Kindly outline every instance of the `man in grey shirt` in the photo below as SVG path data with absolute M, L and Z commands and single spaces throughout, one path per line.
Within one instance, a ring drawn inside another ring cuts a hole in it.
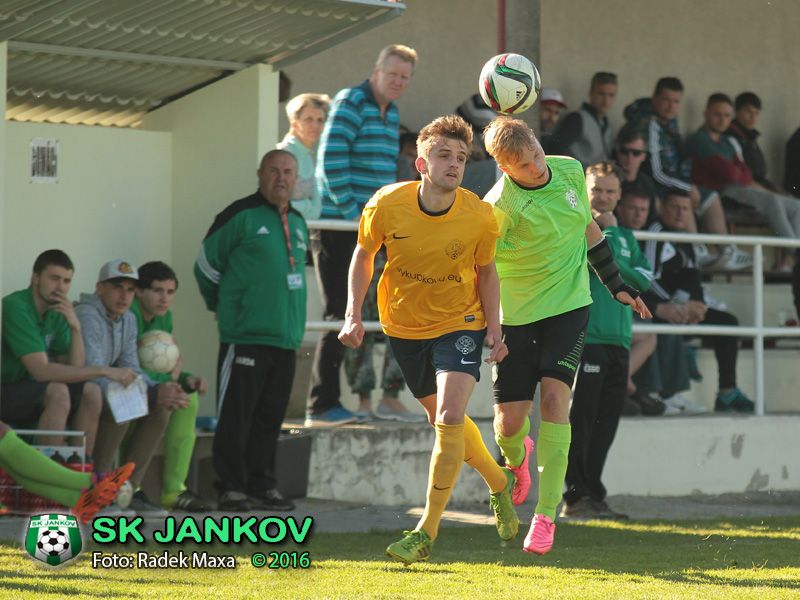
M 171 411 L 185 406 L 188 402 L 185 394 L 176 382 L 157 384 L 146 377 L 140 368 L 137 351 L 137 329 L 135 317 L 129 310 L 134 296 L 135 284 L 139 276 L 131 263 L 118 259 L 107 263 L 101 268 L 94 294 L 82 294 L 76 312 L 80 322 L 85 349 L 85 365 L 124 367 L 141 374 L 148 386 L 148 414 L 132 421 L 117 423 L 106 400 L 110 379 L 98 378 L 93 381 L 101 387 L 105 399 L 95 444 L 95 470 L 99 473 L 108 471 L 124 437 L 131 425 L 135 428 L 129 437 L 126 449 L 126 459 L 137 464 L 130 481 L 135 490 L 140 485 L 151 459 L 168 424 Z M 141 490 L 137 490 L 129 507 L 138 514 L 148 516 L 166 516 L 166 511 L 151 503 Z

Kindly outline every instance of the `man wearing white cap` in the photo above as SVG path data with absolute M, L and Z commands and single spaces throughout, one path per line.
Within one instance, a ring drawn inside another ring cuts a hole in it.
M 561 113 L 567 106 L 560 91 L 554 88 L 549 87 L 545 87 L 541 89 L 539 97 L 539 110 L 540 126 L 538 134 L 540 142 L 544 145 L 546 140 L 554 131 L 558 123 Z
M 139 486 L 167 426 L 171 411 L 187 406 L 187 398 L 179 385 L 172 382 L 157 384 L 143 375 L 137 355 L 137 329 L 135 316 L 129 311 L 139 274 L 131 262 L 117 259 L 104 264 L 100 270 L 94 294 L 82 294 L 76 312 L 80 323 L 86 354 L 86 365 L 122 367 L 130 369 L 143 376 L 148 387 L 148 414 L 130 421 L 117 423 L 107 402 L 103 406 L 95 446 L 95 470 L 99 473 L 111 470 L 113 460 L 130 425 L 135 423 L 135 431 L 126 444 L 126 459 L 137 464 L 130 481 L 134 489 Z M 137 490 L 129 507 L 138 514 L 148 516 L 165 516 L 167 512 L 150 502 L 142 491 Z M 107 400 L 109 379 L 102 377 L 94 380 Z

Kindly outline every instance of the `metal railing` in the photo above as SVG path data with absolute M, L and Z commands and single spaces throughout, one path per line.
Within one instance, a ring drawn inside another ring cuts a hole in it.
M 634 231 L 634 235 L 637 240 L 647 240 L 709 244 L 713 245 L 730 244 L 753 247 L 753 326 L 691 325 L 635 323 L 632 331 L 640 333 L 673 334 L 699 336 L 732 336 L 753 338 L 755 373 L 755 415 L 764 416 L 765 401 L 764 396 L 764 342 L 766 338 L 785 337 L 800 337 L 800 328 L 764 327 L 764 292 L 763 246 L 789 248 L 800 248 L 800 240 L 779 237 L 681 233 L 675 232 L 660 232 Z M 357 231 L 358 221 L 319 220 L 308 220 L 308 229 L 320 229 L 340 231 Z M 307 321 L 306 331 L 337 331 L 343 326 L 343 321 Z M 382 331 L 379 322 L 364 322 L 366 331 Z

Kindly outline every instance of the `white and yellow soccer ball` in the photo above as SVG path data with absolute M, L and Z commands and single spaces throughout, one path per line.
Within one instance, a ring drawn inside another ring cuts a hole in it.
M 143 334 L 138 341 L 138 354 L 141 367 L 149 371 L 157 373 L 170 373 L 175 367 L 180 357 L 180 350 L 172 337 L 168 332 L 160 330 L 152 330 Z
M 479 78 L 479 91 L 486 104 L 497 112 L 510 115 L 522 113 L 533 105 L 538 98 L 541 87 L 541 82 L 538 70 L 532 61 L 521 55 L 510 53 L 504 53 L 493 57 L 485 63 Z

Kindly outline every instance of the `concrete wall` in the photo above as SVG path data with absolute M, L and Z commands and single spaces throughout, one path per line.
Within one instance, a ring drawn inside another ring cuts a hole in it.
M 664 418 L 626 418 L 622 420 L 605 468 L 604 482 L 610 494 L 682 496 L 698 493 L 711 494 L 800 489 L 800 442 L 796 434 L 800 416 L 745 417 L 707 416 Z M 433 428 L 426 425 L 397 427 L 348 427 L 314 431 L 308 490 L 309 497 L 388 505 L 418 505 L 424 502 L 430 453 L 434 440 Z M 465 466 L 462 470 L 452 496 L 453 505 L 487 501 L 487 487 L 476 472 Z M 491 422 L 483 419 L 478 425 L 490 451 L 495 451 Z M 520 517 L 527 518 L 537 492 L 535 484 L 525 508 L 520 508 Z
M 2 230 L 2 283 L 3 295 L 29 285 L 32 264 L 39 253 L 50 248 L 60 248 L 70 255 L 77 267 L 70 297 L 77 299 L 79 292 L 93 292 L 99 267 L 108 260 L 123 257 L 137 264 L 154 259 L 171 260 L 171 151 L 169 134 L 143 131 L 81 126 L 7 122 L 3 161 L 5 177 L 0 178 L 5 195 L 4 226 Z M 30 183 L 30 141 L 34 137 L 55 138 L 59 143 L 58 183 L 50 184 Z
M 795 97 L 800 85 L 800 48 L 795 39 L 800 26 L 800 4 L 790 0 L 709 0 L 704 2 L 644 0 L 569 1 L 541 0 L 541 56 L 530 56 L 540 68 L 543 84 L 560 88 L 571 107 L 578 107 L 585 98 L 591 74 L 602 69 L 618 73 L 621 82 L 618 100 L 610 115 L 615 128 L 622 122 L 622 108 L 634 98 L 651 95 L 656 79 L 663 75 L 678 75 L 686 86 L 685 106 L 681 118 L 684 133 L 699 127 L 707 95 L 720 90 L 733 96 L 748 89 L 756 92 L 765 103 L 759 128 L 773 179 L 782 181 L 783 148 L 787 139 L 800 123 L 800 112 Z M 391 42 L 410 44 L 419 51 L 418 67 L 407 94 L 398 102 L 403 123 L 416 130 L 438 115 L 450 112 L 477 89 L 477 77 L 483 63 L 497 52 L 495 0 L 457 0 L 443 1 L 407 0 L 405 14 L 398 19 L 285 69 L 293 83 L 292 94 L 308 91 L 335 93 L 338 89 L 360 82 L 369 74 L 379 49 Z M 289 126 L 281 113 L 281 133 Z
M 476 93 L 478 76 L 485 61 L 496 53 L 496 2 L 492 0 L 461 0 L 453 1 L 405 0 L 406 9 L 403 16 L 341 44 L 332 49 L 288 67 L 285 71 L 292 81 L 292 95 L 307 92 L 320 92 L 334 95 L 339 89 L 360 83 L 370 75 L 379 51 L 389 43 L 402 43 L 415 48 L 419 56 L 416 70 L 408 91 L 398 102 L 402 123 L 416 131 L 435 117 L 451 112 L 470 95 Z M 288 122 L 281 112 L 281 132 L 288 130 Z
M 784 145 L 800 122 L 800 109 L 796 97 L 800 84 L 800 46 L 797 42 L 797 32 L 800 28 L 800 4 L 790 0 L 707 0 L 703 2 L 676 0 L 666 3 L 656 0 L 607 0 L 603 2 L 542 0 L 542 79 L 545 85 L 559 87 L 571 107 L 577 107 L 585 99 L 591 74 L 600 70 L 616 72 L 620 79 L 619 95 L 610 117 L 616 129 L 622 121 L 622 109 L 634 98 L 651 95 L 656 81 L 660 76 L 673 75 L 681 78 L 686 90 L 681 124 L 684 135 L 700 126 L 706 98 L 718 90 L 733 97 L 744 91 L 754 91 L 762 98 L 763 108 L 759 128 L 762 132 L 761 144 L 768 158 L 770 176 L 782 182 Z
M 232 202 L 255 191 L 257 187 L 256 169 L 261 156 L 277 143 L 277 96 L 278 76 L 265 66 L 252 67 L 200 90 L 147 115 L 141 125 L 141 129 L 171 132 L 172 151 L 167 160 L 172 166 L 172 227 L 167 237 L 171 242 L 171 263 L 181 283 L 174 307 L 175 334 L 182 350 L 185 368 L 209 379 L 211 392 L 201 402 L 200 414 L 215 413 L 216 365 L 218 337 L 213 315 L 206 310 L 193 276 L 193 264 L 201 242 L 216 215 Z

